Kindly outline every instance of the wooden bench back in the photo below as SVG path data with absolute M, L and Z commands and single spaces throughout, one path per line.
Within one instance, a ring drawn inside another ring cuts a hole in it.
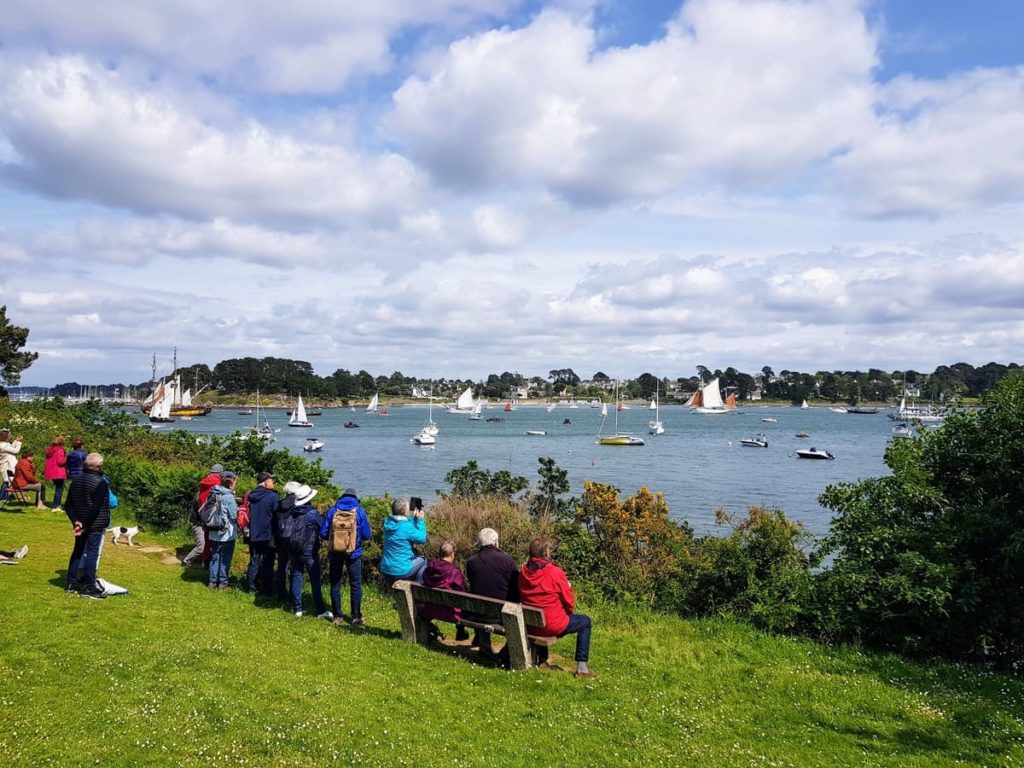
M 489 616 L 500 617 L 503 607 L 510 602 L 459 591 L 426 587 L 418 584 L 412 584 L 412 593 L 414 600 L 418 603 L 428 603 L 452 608 L 456 608 L 473 613 Z M 525 604 L 521 606 L 525 624 L 530 627 L 545 627 L 545 620 L 542 610 Z

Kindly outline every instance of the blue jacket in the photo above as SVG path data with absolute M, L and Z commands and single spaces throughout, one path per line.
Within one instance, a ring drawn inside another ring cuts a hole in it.
M 249 530 L 250 542 L 269 542 L 274 538 L 273 524 L 276 512 L 280 505 L 280 498 L 276 492 L 263 486 L 258 486 L 248 494 L 250 514 Z
M 87 455 L 85 449 L 75 449 L 67 454 L 65 467 L 69 478 L 77 477 L 81 475 L 84 467 L 84 461 Z
M 407 575 L 411 570 L 414 557 L 413 544 L 424 544 L 427 539 L 427 528 L 425 519 L 413 516 L 408 517 L 391 515 L 384 520 L 384 548 L 379 570 L 386 575 L 398 577 Z
M 309 504 L 294 507 L 291 511 L 291 516 L 295 518 L 290 539 L 290 552 L 294 555 L 300 555 L 304 558 L 317 558 L 319 554 L 319 548 L 321 516 L 317 509 Z
M 222 508 L 226 515 L 229 523 L 226 529 L 218 531 L 209 531 L 207 535 L 210 542 L 225 542 L 237 539 L 239 532 L 237 521 L 237 504 L 233 491 L 217 484 L 210 492 L 220 495 Z
M 356 497 L 350 496 L 343 496 L 331 507 L 323 521 L 320 531 L 321 539 L 327 539 L 330 533 L 333 518 L 336 511 L 341 510 L 348 511 L 355 510 L 356 515 L 357 545 L 354 551 L 347 556 L 351 561 L 361 557 L 363 542 L 371 538 L 371 528 L 365 511 Z

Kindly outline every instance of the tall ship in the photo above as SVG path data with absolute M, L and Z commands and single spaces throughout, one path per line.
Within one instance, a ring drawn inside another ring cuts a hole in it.
M 174 368 L 171 377 L 166 381 L 157 381 L 156 372 L 156 357 L 154 353 L 152 366 L 153 372 L 152 380 L 153 384 L 150 395 L 141 405 L 142 412 L 150 416 L 155 404 L 162 403 L 161 410 L 166 409 L 169 402 L 169 412 L 165 417 L 176 418 L 202 416 L 208 415 L 212 410 L 211 406 L 198 403 L 196 399 L 209 385 L 198 388 L 198 379 L 195 383 L 196 388 L 194 392 L 191 388 L 183 387 L 180 375 L 177 370 L 176 347 L 173 358 Z

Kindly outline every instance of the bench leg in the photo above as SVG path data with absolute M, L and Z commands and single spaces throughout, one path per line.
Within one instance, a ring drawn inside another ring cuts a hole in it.
M 524 670 L 532 667 L 532 660 L 526 633 L 526 627 L 521 606 L 517 604 L 505 604 L 502 609 L 502 620 L 506 636 L 510 665 L 513 670 Z
M 395 607 L 399 617 L 403 640 L 410 643 L 427 644 L 429 640 L 426 622 L 421 621 L 417 613 L 411 590 L 411 581 L 400 580 L 394 583 L 392 588 Z

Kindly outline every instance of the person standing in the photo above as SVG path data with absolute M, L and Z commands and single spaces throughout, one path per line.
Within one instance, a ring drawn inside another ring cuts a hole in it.
M 189 519 L 195 539 L 195 546 L 182 559 L 181 564 L 186 567 L 196 565 L 205 561 L 205 556 L 207 545 L 205 531 L 199 516 L 199 511 L 212 489 L 220 484 L 224 469 L 221 464 L 217 463 L 210 467 L 209 473 L 199 482 L 199 490 L 191 505 Z
M 225 471 L 221 476 L 221 482 L 210 490 L 210 496 L 216 496 L 220 501 L 223 520 L 227 523 L 224 528 L 208 530 L 208 537 L 211 547 L 209 578 L 209 588 L 225 590 L 229 588 L 228 582 L 231 564 L 239 531 L 237 521 L 238 508 L 234 493 L 237 478 L 233 473 Z
M 290 549 L 291 583 L 291 593 L 294 612 L 297 617 L 303 616 L 302 599 L 303 574 L 308 572 L 317 618 L 332 619 L 334 615 L 324 607 L 319 550 L 321 516 L 311 502 L 318 492 L 307 485 L 300 485 L 295 494 L 295 505 L 290 512 L 290 519 L 286 526 Z
M 58 434 L 47 448 L 45 455 L 44 478 L 52 482 L 54 486 L 54 495 L 50 506 L 53 511 L 63 511 L 60 506 L 62 501 L 64 484 L 67 476 L 66 462 L 67 458 L 64 446 L 64 438 Z
M 72 451 L 67 454 L 66 463 L 67 478 L 71 480 L 79 476 L 82 472 L 85 458 L 87 454 L 83 447 L 83 440 L 80 438 L 75 438 L 72 442 L 73 447 Z
M 529 558 L 519 572 L 519 589 L 522 603 L 541 609 L 544 613 L 545 628 L 533 627 L 532 632 L 539 636 L 560 637 L 573 633 L 577 634 L 575 657 L 577 664 L 576 677 L 593 678 L 597 675 L 588 668 L 589 649 L 592 626 L 590 618 L 586 614 L 575 613 L 575 598 L 573 590 L 563 570 L 551 561 L 551 544 L 549 540 L 538 537 L 530 541 Z M 539 646 L 540 667 L 547 666 L 548 650 L 546 646 Z
M 263 472 L 258 475 L 256 488 L 249 492 L 248 497 L 250 514 L 249 523 L 249 544 L 250 558 L 247 574 L 246 591 L 253 592 L 259 587 L 262 594 L 273 594 L 272 583 L 274 545 L 273 526 L 280 504 L 280 499 L 274 488 L 276 477 L 268 472 Z
M 278 599 L 281 603 L 286 605 L 291 603 L 289 568 L 290 564 L 290 543 L 285 533 L 291 518 L 291 513 L 296 505 L 296 492 L 302 485 L 295 481 L 287 481 L 283 487 L 284 496 L 281 500 L 272 522 L 274 554 L 276 561 L 274 579 L 275 590 Z
M 83 538 L 83 544 L 77 561 L 74 551 L 68 569 L 68 580 L 69 592 L 74 585 L 82 596 L 102 600 L 106 595 L 97 583 L 96 578 L 100 550 L 106 530 L 110 524 L 109 487 L 103 476 L 103 457 L 98 453 L 89 453 L 85 459 L 82 475 L 72 483 L 65 507 L 65 512 L 72 524 L 76 537 Z M 80 548 L 76 541 L 76 552 Z
M 512 557 L 499 548 L 499 535 L 493 528 L 483 528 L 478 535 L 479 551 L 467 560 L 466 569 L 470 592 L 490 598 L 512 602 L 519 602 L 518 568 Z M 482 654 L 493 658 L 490 633 L 476 628 L 472 646 L 480 648 Z M 466 617 L 480 622 L 494 617 L 474 615 Z
M 18 455 L 21 450 L 23 437 L 19 434 L 12 442 L 10 430 L 4 429 L 0 431 L 0 482 L 6 482 L 11 483 L 15 474 Z
M 352 515 L 356 537 L 355 545 L 351 552 L 346 553 L 330 551 L 328 555 L 329 573 L 329 589 L 332 609 L 335 625 L 344 621 L 341 606 L 341 583 L 343 579 L 343 573 L 347 572 L 350 592 L 350 621 L 353 626 L 363 625 L 361 610 L 362 588 L 362 544 L 372 536 L 367 514 L 360 503 L 354 488 L 349 487 L 345 489 L 342 495 L 328 512 L 322 524 L 320 534 L 322 539 L 329 539 L 335 515 Z
M 16 463 L 12 485 L 15 490 L 22 491 L 36 491 L 36 509 L 45 509 L 45 491 L 35 472 L 34 453 L 31 449 L 26 449 L 24 456 Z
M 412 545 L 425 543 L 427 539 L 427 528 L 422 508 L 413 509 L 410 516 L 410 499 L 396 498 L 392 505 L 392 513 L 384 522 L 384 540 L 383 553 L 380 565 L 381 573 L 392 583 L 403 578 L 422 583 L 422 576 L 427 564 L 426 558 L 416 555 Z

